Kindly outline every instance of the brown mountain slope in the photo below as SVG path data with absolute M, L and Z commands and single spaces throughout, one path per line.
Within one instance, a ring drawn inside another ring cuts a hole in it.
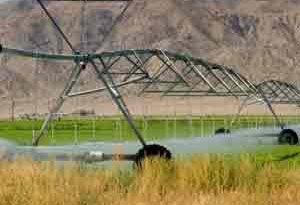
M 300 43 L 299 39 L 300 13 L 300 1 L 296 0 L 156 0 L 150 1 L 136 0 L 130 6 L 123 19 L 115 28 L 103 44 L 101 44 L 103 38 L 108 32 L 114 20 L 121 10 L 123 3 L 86 3 L 83 11 L 82 2 L 49 2 L 47 6 L 58 22 L 74 44 L 76 48 L 91 51 L 106 51 L 137 48 L 160 48 L 170 50 L 174 52 L 187 52 L 210 61 L 231 66 L 255 82 L 272 78 L 293 82 L 299 81 L 299 58 Z M 19 48 L 30 49 L 36 49 L 49 52 L 70 52 L 61 37 L 51 24 L 34 0 L 19 0 L 0 4 L 0 38 L 2 43 Z M 70 65 L 59 66 L 45 65 L 41 62 L 24 61 L 6 55 L 2 60 L 0 72 L 0 95 L 4 103 L 11 97 L 22 100 L 31 100 L 35 98 L 44 98 L 50 99 L 59 92 L 70 70 Z M 88 74 L 86 78 L 92 78 Z M 36 90 L 38 86 L 38 95 Z

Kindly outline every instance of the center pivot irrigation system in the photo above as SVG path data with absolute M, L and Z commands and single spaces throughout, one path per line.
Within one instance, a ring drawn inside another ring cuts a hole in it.
M 169 159 L 171 158 L 171 152 L 166 148 L 157 144 L 147 144 L 138 128 L 135 124 L 129 110 L 126 105 L 121 92 L 122 87 L 131 86 L 139 96 L 148 93 L 158 94 L 164 96 L 181 96 L 185 97 L 198 96 L 227 96 L 234 97 L 243 101 L 237 115 L 239 115 L 242 110 L 245 106 L 253 103 L 262 102 L 267 105 L 282 130 L 279 137 L 279 142 L 294 144 L 298 143 L 298 137 L 295 131 L 288 129 L 281 123 L 271 105 L 275 103 L 288 104 L 298 104 L 300 101 L 300 91 L 295 87 L 289 84 L 277 81 L 269 81 L 256 85 L 252 83 L 240 74 L 225 66 L 213 64 L 199 58 L 195 58 L 185 54 L 172 53 L 158 49 L 126 50 L 111 52 L 92 53 L 80 51 L 75 48 L 48 10 L 45 5 L 41 0 L 37 0 L 42 9 L 60 34 L 72 52 L 71 54 L 53 54 L 42 52 L 36 52 L 12 48 L 1 45 L 1 53 L 11 55 L 15 55 L 35 59 L 39 59 L 68 62 L 75 64 L 63 90 L 57 99 L 55 105 L 50 111 L 41 128 L 38 134 L 33 137 L 32 144 L 36 147 L 47 130 L 50 122 L 55 116 L 62 106 L 66 98 L 74 97 L 107 91 L 127 121 L 133 132 L 143 147 L 134 155 L 121 155 L 117 159 L 132 160 L 139 164 L 146 156 L 157 156 Z M 81 74 L 85 69 L 92 69 L 103 86 L 95 89 L 77 92 L 72 91 Z M 91 154 L 89 161 L 111 160 L 114 156 L 110 155 L 98 154 L 101 152 Z M 132 2 L 132 0 L 85 0 L 85 2 L 89 1 L 126 2 L 126 6 L 116 21 L 120 20 L 120 16 L 126 11 Z M 223 128 L 215 133 L 225 132 L 230 130 Z M 112 26 L 116 25 L 117 21 Z
M 288 144 L 295 145 L 299 143 L 299 139 L 297 134 L 294 130 L 286 128 L 285 122 L 281 122 L 274 110 L 271 104 L 290 104 L 299 105 L 300 101 L 300 90 L 293 85 L 285 82 L 274 80 L 270 80 L 259 83 L 256 87 L 256 91 L 255 95 L 250 94 L 246 98 L 242 99 L 242 102 L 238 110 L 237 116 L 239 115 L 244 107 L 249 105 L 259 103 L 265 103 L 275 119 L 277 126 L 281 128 L 281 131 L 278 138 L 278 144 Z M 232 121 L 231 126 L 237 118 L 236 116 Z

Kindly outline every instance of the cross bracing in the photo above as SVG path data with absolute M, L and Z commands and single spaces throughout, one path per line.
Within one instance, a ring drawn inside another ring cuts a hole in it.
M 202 59 L 183 54 L 174 53 L 157 49 L 133 50 L 128 50 L 88 54 L 67 55 L 33 52 L 17 49 L 3 47 L 2 52 L 13 55 L 20 55 L 26 57 L 51 60 L 65 60 L 88 63 L 92 59 L 97 65 L 102 63 L 106 67 L 102 74 L 112 77 L 117 86 L 123 86 L 134 83 L 139 84 L 138 88 L 141 95 L 145 93 L 158 93 L 167 96 L 245 96 L 256 93 L 256 87 L 242 75 L 231 69 L 221 65 L 213 64 Z M 95 91 L 105 90 L 104 88 L 95 89 Z M 91 94 L 91 91 L 86 92 Z
M 300 90 L 295 86 L 291 84 L 282 81 L 274 80 L 269 80 L 261 83 L 256 86 L 256 87 L 260 89 L 269 100 L 271 103 L 276 104 L 299 104 L 300 102 Z
M 73 97 L 106 91 L 110 92 L 116 99 L 121 101 L 125 114 L 129 113 L 120 91 L 123 87 L 130 86 L 130 88 L 140 95 L 152 93 L 164 96 L 233 96 L 243 101 L 238 113 L 247 105 L 255 103 L 262 102 L 266 104 L 276 119 L 276 114 L 271 104 L 299 104 L 300 100 L 300 93 L 299 89 L 292 85 L 287 83 L 275 80 L 265 81 L 256 85 L 252 83 L 245 77 L 234 70 L 225 66 L 211 63 L 200 58 L 192 57 L 186 54 L 180 54 L 156 49 L 134 50 L 128 50 L 88 54 L 68 54 L 70 55 L 34 52 L 17 49 L 2 47 L 1 51 L 6 54 L 15 55 L 31 58 L 75 62 L 75 66 L 66 86 L 53 109 L 49 121 L 60 108 L 67 97 Z M 76 92 L 72 92 L 72 88 L 76 83 L 82 70 L 86 69 L 90 63 L 95 70 L 96 75 L 102 78 L 103 86 L 98 88 Z M 278 125 L 282 125 L 278 119 Z M 47 123 L 42 129 L 46 129 Z
M 245 107 L 252 104 L 263 103 L 266 105 L 274 117 L 278 126 L 284 129 L 285 125 L 281 122 L 276 113 L 272 105 L 273 104 L 292 104 L 296 105 L 300 103 L 300 90 L 295 86 L 291 84 L 282 81 L 274 80 L 267 80 L 255 85 L 256 90 L 255 94 L 249 93 L 250 94 L 243 99 L 242 100 L 241 98 L 242 102 L 238 109 L 236 116 L 231 123 L 232 125 L 237 118 L 237 117 L 242 111 Z
M 221 96 L 242 96 L 255 95 L 259 98 L 262 98 L 257 89 L 260 88 L 272 103 L 292 104 L 300 102 L 300 92 L 298 88 L 291 84 L 285 82 L 274 80 L 265 81 L 257 85 L 253 84 L 242 75 L 232 69 L 225 66 L 210 63 L 202 59 L 188 56 L 188 55 L 153 49 L 137 50 L 128 50 L 90 54 L 67 55 L 59 54 L 53 54 L 29 51 L 18 49 L 3 47 L 2 53 L 27 57 L 51 60 L 69 60 L 77 62 L 85 62 L 89 59 L 99 61 L 107 62 L 107 70 L 104 74 L 116 76 L 122 76 L 121 84 L 122 86 L 133 82 L 146 85 L 141 90 L 145 92 L 162 93 L 167 96 L 179 95 L 184 96 L 214 95 Z

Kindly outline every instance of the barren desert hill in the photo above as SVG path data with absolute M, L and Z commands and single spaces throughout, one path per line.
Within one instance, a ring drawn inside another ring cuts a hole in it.
M 258 82 L 267 79 L 278 79 L 293 83 L 299 81 L 300 17 L 300 0 L 155 0 L 151 1 L 137 0 L 132 2 L 121 20 L 110 33 L 109 32 L 114 20 L 124 7 L 124 3 L 98 2 L 60 2 L 52 1 L 46 2 L 48 8 L 76 48 L 92 52 L 96 52 L 138 48 L 159 48 L 177 52 L 184 52 L 217 63 L 231 66 L 254 82 Z M 0 35 L 1 43 L 11 46 L 26 49 L 60 53 L 70 52 L 63 40 L 42 11 L 35 0 L 10 0 L 0 4 Z M 58 94 L 70 71 L 69 66 L 48 66 L 35 61 L 24 61 L 20 58 L 14 58 L 10 56 L 2 56 L 0 72 L 0 95 L 4 104 L 12 98 L 27 101 L 37 98 L 52 98 Z M 102 40 L 106 34 L 110 34 L 103 43 Z M 88 80 L 81 83 L 90 83 Z M 89 79 L 92 76 L 85 76 Z

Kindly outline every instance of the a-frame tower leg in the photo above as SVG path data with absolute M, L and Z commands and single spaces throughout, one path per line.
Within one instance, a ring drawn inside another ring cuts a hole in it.
M 118 89 L 110 75 L 106 73 L 105 76 L 103 71 L 99 69 L 99 68 L 93 60 L 94 59 L 89 59 L 89 61 L 97 74 L 97 76 L 103 83 L 109 92 L 113 100 L 126 119 L 129 125 L 140 142 L 143 146 L 146 146 L 146 143 L 141 133 L 135 124 L 132 116 L 126 105 L 126 104 L 118 90 Z M 109 69 L 103 60 L 100 58 L 101 63 L 103 68 L 103 70 L 109 70 Z
M 76 83 L 80 75 L 83 68 L 84 64 L 82 64 L 76 63 L 76 65 L 73 69 L 71 74 L 64 89 L 58 97 L 54 106 L 50 111 L 41 128 L 37 136 L 33 136 L 32 143 L 33 146 L 38 146 L 39 142 L 41 138 L 45 133 L 45 132 L 48 128 L 50 122 L 54 117 L 55 113 L 56 113 L 59 111 L 63 104 L 67 95 L 70 93 L 73 87 Z

